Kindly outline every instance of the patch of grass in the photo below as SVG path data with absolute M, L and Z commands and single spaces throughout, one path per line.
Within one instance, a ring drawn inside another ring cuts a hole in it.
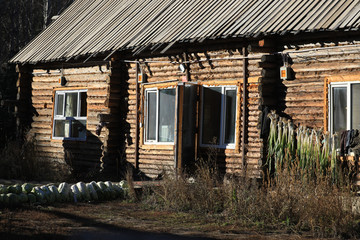
M 321 175 L 307 179 L 295 169 L 284 167 L 284 171 L 279 171 L 276 178 L 269 184 L 258 184 L 249 179 L 231 179 L 225 182 L 221 181 L 213 168 L 209 168 L 205 162 L 197 165 L 196 174 L 192 176 L 195 181 L 189 181 L 189 177 L 184 174 L 180 175 L 176 178 L 168 175 L 159 187 L 154 187 L 143 196 L 142 203 L 150 208 L 190 213 L 205 218 L 222 226 L 235 223 L 246 228 L 256 228 L 262 231 L 285 231 L 289 233 L 307 232 L 317 237 L 360 237 L 359 216 L 352 212 L 352 203 L 351 199 L 354 195 L 348 185 L 338 185 L 332 184 L 327 177 Z
M 37 151 L 35 139 L 31 138 L 25 140 L 19 139 L 12 140 L 7 142 L 4 148 L 0 149 L 0 178 L 9 179 L 17 179 L 25 181 L 32 181 L 36 180 L 41 181 L 45 180 L 52 181 L 57 181 L 66 180 L 69 175 L 70 177 L 70 169 L 64 164 L 52 161 L 43 157 L 40 157 Z

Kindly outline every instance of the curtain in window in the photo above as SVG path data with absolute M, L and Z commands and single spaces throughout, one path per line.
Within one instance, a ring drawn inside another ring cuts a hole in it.
M 352 124 L 351 128 L 354 129 L 360 129 L 360 84 L 352 84 L 351 95 L 351 116 Z
M 64 95 L 62 94 L 58 94 L 57 97 L 57 102 L 56 111 L 55 115 L 63 116 L 64 112 L 63 114 L 63 109 Z
M 68 117 L 72 117 L 77 116 L 77 103 L 78 93 L 74 92 L 76 93 L 66 93 L 65 113 L 65 116 Z
M 236 107 L 236 90 L 226 90 L 226 96 L 225 94 L 226 102 L 225 100 L 226 106 L 225 125 L 225 142 L 226 144 L 231 143 L 235 143 L 235 135 Z
M 159 111 L 158 130 L 159 142 L 173 142 L 174 140 L 174 130 L 175 102 L 175 93 L 176 95 L 175 89 L 163 89 L 159 91 Z
M 339 132 L 347 129 L 347 88 L 345 87 L 334 87 L 333 90 L 333 132 Z
M 157 93 L 155 92 L 148 92 L 147 95 L 147 118 L 146 135 L 146 139 L 148 140 L 155 141 L 156 139 L 156 119 L 157 97 Z

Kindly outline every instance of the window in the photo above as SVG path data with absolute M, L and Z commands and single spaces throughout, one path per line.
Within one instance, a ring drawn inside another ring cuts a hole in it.
M 174 142 L 174 134 L 175 112 L 175 100 L 176 90 L 173 88 L 169 88 L 167 89 L 149 89 L 145 91 L 145 104 L 146 108 L 145 115 L 145 142 L 158 143 L 167 143 Z
M 56 91 L 55 94 L 54 112 L 53 131 L 53 139 L 61 139 L 86 140 L 86 132 L 87 110 L 87 94 L 86 90 L 69 90 L 67 91 Z
M 215 145 L 221 147 L 228 147 L 226 146 L 234 147 L 235 141 L 236 110 L 236 96 L 237 94 L 236 87 L 232 86 L 221 86 L 217 87 L 203 87 L 202 122 L 202 126 L 201 141 L 202 145 Z
M 329 108 L 329 124 L 331 133 L 340 132 L 344 130 L 356 129 L 360 129 L 360 83 L 349 82 L 347 83 L 331 83 L 330 86 L 329 97 L 330 101 Z

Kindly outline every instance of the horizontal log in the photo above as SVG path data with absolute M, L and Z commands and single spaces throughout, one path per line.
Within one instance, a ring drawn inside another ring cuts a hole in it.
M 360 63 L 358 62 L 339 62 L 341 61 L 331 62 L 327 63 L 322 61 L 321 63 L 314 63 L 310 64 L 306 63 L 300 64 L 294 64 L 292 65 L 292 69 L 296 72 L 323 72 L 330 71 L 328 72 L 339 70 L 344 70 L 359 69 L 360 67 Z
M 174 155 L 147 155 L 141 154 L 140 156 L 139 154 L 139 159 L 156 160 L 163 160 L 174 161 Z
M 146 164 L 145 166 L 140 165 L 142 166 L 139 166 L 140 171 L 144 173 L 148 176 L 154 178 L 158 176 L 159 174 L 163 173 L 163 169 L 154 169 L 150 168 L 152 169 L 147 168 Z
M 174 165 L 174 161 L 157 160 L 152 159 L 140 158 L 139 161 L 140 164 L 152 166 L 153 165 L 157 165 L 172 166 Z
M 51 129 L 51 122 L 49 125 L 49 122 L 34 122 L 31 124 L 32 128 L 38 128 L 47 129 Z
M 309 101 L 293 102 L 295 101 L 290 102 L 286 102 L 286 106 L 289 107 L 322 107 L 324 104 L 323 100 L 309 100 Z
M 324 97 L 322 95 L 316 94 L 308 94 L 308 96 L 294 95 L 289 95 L 285 97 L 285 101 L 288 103 L 293 102 L 297 102 L 314 101 L 323 101 Z
M 151 164 L 153 165 L 147 164 L 143 164 L 139 163 L 139 168 L 146 173 L 153 172 L 151 173 L 158 172 L 159 174 L 163 172 L 169 172 L 174 170 L 172 169 L 174 169 L 172 165 L 157 165 Z
M 67 81 L 66 87 L 71 88 L 81 88 L 86 89 L 90 86 L 89 85 L 94 88 L 106 88 L 107 86 L 107 84 L 106 83 L 98 82 L 85 82 L 73 81 L 69 81 L 68 83 Z M 51 91 L 55 88 L 60 88 L 61 86 L 58 82 L 54 83 L 50 83 L 46 84 L 39 82 L 36 82 L 32 83 L 32 89 L 41 90 L 46 90 Z
M 152 150 L 144 150 L 140 149 L 139 152 L 139 154 L 146 155 L 157 155 L 170 156 L 174 156 L 174 152 L 173 151 L 169 151 L 161 150 L 163 151 L 158 150 L 160 151 Z
M 295 120 L 323 120 L 324 118 L 323 119 L 323 114 L 321 113 L 317 113 L 319 114 L 303 115 L 295 115 L 291 117 Z
M 292 107 L 290 108 L 286 108 L 284 112 L 288 114 L 295 115 L 310 115 L 317 114 L 321 113 L 322 114 L 324 109 L 322 108 L 324 107 L 310 107 L 312 108 L 304 107 Z
M 258 152 L 249 152 L 245 155 L 247 155 L 247 157 L 258 158 L 260 159 L 261 158 L 261 154 Z

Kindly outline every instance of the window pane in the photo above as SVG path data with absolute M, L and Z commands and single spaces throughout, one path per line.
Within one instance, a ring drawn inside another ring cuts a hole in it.
M 351 116 L 352 124 L 351 128 L 354 129 L 360 129 L 360 84 L 352 84 L 351 93 Z
M 159 91 L 159 129 L 159 142 L 173 142 L 174 140 L 174 128 L 175 106 L 175 89 L 163 89 Z
M 56 111 L 55 115 L 62 116 L 63 116 L 63 108 L 64 100 L 64 96 L 63 94 L 59 94 L 58 96 L 57 94 L 56 105 L 57 103 L 56 107 Z
M 332 89 L 333 97 L 333 133 L 337 132 L 342 131 L 347 129 L 347 125 L 346 127 L 347 121 L 347 88 L 345 87 L 335 87 Z
M 80 116 L 85 117 L 87 116 L 87 93 L 85 92 L 80 92 L 80 102 L 81 106 L 79 107 L 81 107 L 80 112 Z
M 72 120 L 72 124 L 71 126 L 72 130 L 71 132 L 72 136 L 70 137 L 79 138 L 85 138 L 86 136 L 86 120 Z
M 65 116 L 68 117 L 77 116 L 77 104 L 78 98 L 77 100 L 78 94 L 78 93 L 74 92 L 76 93 L 66 93 L 66 99 L 65 112 Z
M 204 88 L 203 95 L 204 93 L 203 100 L 203 111 L 202 134 L 202 144 L 219 144 L 220 136 L 221 112 L 221 95 L 222 88 L 218 87 L 212 88 Z
M 225 100 L 226 106 L 225 125 L 225 143 L 235 143 L 235 131 L 236 111 L 236 90 L 227 90 L 226 93 L 225 97 L 226 101 Z
M 54 137 L 69 137 L 69 130 L 70 122 L 67 120 L 55 120 L 54 123 Z
M 149 140 L 156 140 L 156 115 L 157 101 L 156 92 L 148 92 L 147 95 L 147 118 L 146 139 Z

